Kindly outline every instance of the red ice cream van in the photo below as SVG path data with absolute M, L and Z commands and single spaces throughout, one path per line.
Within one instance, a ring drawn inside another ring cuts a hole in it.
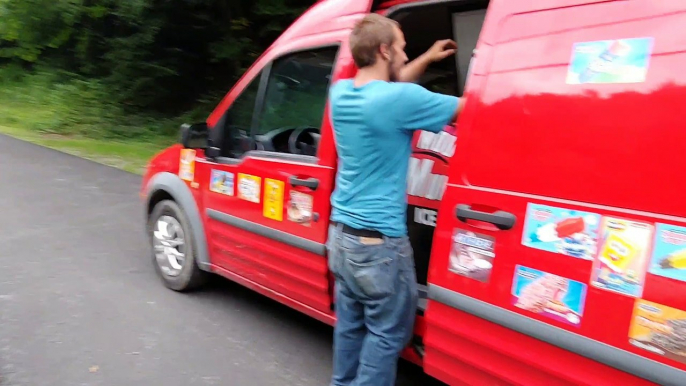
M 405 31 L 410 60 L 425 51 L 436 39 L 453 38 L 460 46 L 454 57 L 431 66 L 419 83 L 433 91 L 469 98 L 457 124 L 441 133 L 416 132 L 409 170 L 407 222 L 414 249 L 421 301 L 417 312 L 416 337 L 404 354 L 432 376 L 451 385 L 686 385 L 686 202 L 682 195 L 686 186 L 674 172 L 686 169 L 686 32 L 686 2 L 679 0 L 466 0 L 420 1 L 323 0 L 310 7 L 248 70 L 204 123 L 182 126 L 181 142 L 151 159 L 142 187 L 154 263 L 166 286 L 181 292 L 198 286 L 209 273 L 222 275 L 321 321 L 334 325 L 332 278 L 327 268 L 326 240 L 337 159 L 327 105 L 327 91 L 332 83 L 356 74 L 347 41 L 354 22 L 373 11 L 397 20 Z

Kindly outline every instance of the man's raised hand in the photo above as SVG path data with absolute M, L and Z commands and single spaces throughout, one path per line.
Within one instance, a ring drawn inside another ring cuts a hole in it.
M 435 42 L 433 46 L 427 51 L 428 57 L 434 62 L 442 60 L 456 53 L 457 47 L 456 42 L 450 39 L 443 39 Z

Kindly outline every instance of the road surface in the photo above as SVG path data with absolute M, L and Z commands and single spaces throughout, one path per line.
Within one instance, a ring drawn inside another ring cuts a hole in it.
M 0 246 L 0 386 L 158 385 L 171 386 L 214 385 L 237 386 L 327 386 L 331 368 L 331 337 L 332 329 L 226 280 L 216 280 L 205 290 L 190 294 L 179 294 L 164 288 L 155 275 L 146 242 L 142 207 L 138 198 L 140 177 L 105 166 L 0 135 Z M 413 365 L 401 364 L 398 385 L 433 385 Z

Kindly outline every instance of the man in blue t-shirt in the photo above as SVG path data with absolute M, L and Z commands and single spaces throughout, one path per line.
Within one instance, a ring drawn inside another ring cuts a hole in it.
M 334 366 L 331 386 L 392 386 L 395 382 L 397 359 L 411 339 L 417 304 L 417 286 L 413 255 L 406 228 L 406 183 L 413 133 L 417 130 L 440 131 L 457 117 L 464 103 L 463 99 L 431 92 L 414 83 L 431 63 L 455 54 L 456 44 L 450 40 L 439 41 L 424 54 L 410 64 L 404 51 L 405 39 L 397 23 L 380 15 L 371 14 L 357 24 L 350 36 L 350 46 L 353 58 L 359 70 L 355 78 L 337 82 L 330 91 L 331 116 L 339 159 L 335 190 L 331 198 L 332 211 L 328 242 L 329 266 L 335 277 L 335 308 L 337 319 L 334 335 Z

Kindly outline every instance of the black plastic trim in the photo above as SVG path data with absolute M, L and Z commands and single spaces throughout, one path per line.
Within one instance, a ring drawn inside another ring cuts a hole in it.
M 295 236 L 286 232 L 272 228 L 212 209 L 207 209 L 206 212 L 209 218 L 223 223 L 227 225 L 233 226 L 282 243 L 322 256 L 326 256 L 326 248 L 325 244 L 318 243 L 298 236 Z

